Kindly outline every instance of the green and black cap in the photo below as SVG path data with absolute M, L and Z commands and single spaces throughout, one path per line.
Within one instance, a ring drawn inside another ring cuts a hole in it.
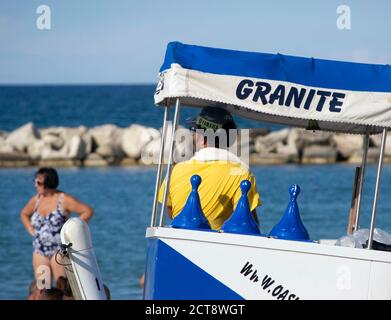
M 231 113 L 224 109 L 217 107 L 204 107 L 198 116 L 195 118 L 186 119 L 187 124 L 189 124 L 191 130 L 195 131 L 197 129 L 211 129 L 215 131 L 215 132 L 219 129 L 229 130 L 230 129 L 237 129 L 236 125 Z

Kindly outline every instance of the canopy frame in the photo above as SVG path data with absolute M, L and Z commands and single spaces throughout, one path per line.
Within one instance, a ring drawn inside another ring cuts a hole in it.
M 158 226 L 163 228 L 166 216 L 165 214 L 168 209 L 167 202 L 169 191 L 169 186 L 172 172 L 174 151 L 175 147 L 175 138 L 178 125 L 181 106 L 181 102 L 180 98 L 175 98 L 175 107 L 174 118 L 172 127 L 169 151 L 169 156 L 167 164 L 166 177 L 166 182 L 164 187 L 163 198 Z M 159 155 L 159 160 L 156 178 L 153 207 L 150 226 L 153 227 L 157 226 L 158 198 L 159 190 L 162 184 L 162 174 L 164 163 L 164 151 L 168 129 L 170 101 L 168 101 L 164 112 L 163 121 L 163 125 Z M 380 184 L 382 172 L 385 146 L 387 135 L 387 128 L 383 128 L 380 149 L 375 186 L 375 191 L 371 217 L 371 223 L 369 231 L 369 236 L 367 249 L 372 249 L 373 245 L 374 230 L 376 223 L 377 208 L 379 196 Z M 363 138 L 363 151 L 361 168 L 358 200 L 357 211 L 354 229 L 355 231 L 359 229 L 359 225 L 362 200 L 362 194 L 364 189 L 365 171 L 368 159 L 369 139 L 369 128 Z
M 365 135 L 363 138 L 363 151 L 361 167 L 360 174 L 359 186 L 358 197 L 356 212 L 356 217 L 354 226 L 353 230 L 356 231 L 359 229 L 359 222 L 361 210 L 362 199 L 362 195 L 364 188 L 364 184 L 365 174 L 367 162 L 367 158 L 369 146 L 369 131 L 368 128 Z
M 387 134 L 387 130 L 388 129 L 384 128 L 382 134 L 380 150 L 377 171 L 375 186 L 375 192 L 371 217 L 371 222 L 370 226 L 368 242 L 367 249 L 371 250 L 373 245 L 374 231 L 376 223 L 376 218 L 378 201 L 380 185 L 381 176 L 382 172 L 384 155 L 384 151 L 386 142 Z
M 156 225 L 157 214 L 158 208 L 158 197 L 159 189 L 161 184 L 163 167 L 164 159 L 164 154 L 166 135 L 167 131 L 167 127 L 169 119 L 170 103 L 171 102 L 167 101 L 167 105 L 164 110 L 163 122 L 161 139 L 159 155 L 158 162 L 158 168 L 156 177 L 154 195 L 154 199 L 152 211 L 151 220 L 150 226 L 153 227 Z
M 169 192 L 169 188 L 172 170 L 173 164 L 173 158 L 175 145 L 175 141 L 176 131 L 178 126 L 180 110 L 181 106 L 180 100 L 178 97 L 176 100 L 174 118 L 174 122 L 172 126 L 171 140 L 170 141 L 169 156 L 167 165 L 166 178 L 166 182 L 164 188 L 163 198 L 159 222 L 159 226 L 162 227 L 164 226 L 166 208 L 168 211 L 167 205 L 167 201 Z M 164 148 L 163 151 L 164 153 Z

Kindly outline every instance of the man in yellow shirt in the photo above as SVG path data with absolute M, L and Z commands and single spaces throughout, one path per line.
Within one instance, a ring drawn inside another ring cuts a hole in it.
M 198 190 L 202 209 L 213 230 L 218 230 L 234 211 L 241 195 L 240 182 L 248 179 L 251 183 L 251 188 L 247 195 L 254 219 L 258 223 L 256 207 L 260 205 L 260 198 L 256 188 L 256 181 L 248 166 L 226 148 L 226 146 L 220 145 L 220 138 L 215 141 L 208 141 L 204 130 L 211 130 L 215 133 L 226 133 L 227 138 L 229 130 L 236 129 L 236 125 L 231 114 L 224 109 L 213 107 L 204 107 L 196 119 L 191 121 L 191 127 L 194 145 L 197 151 L 190 160 L 178 163 L 174 166 L 170 180 L 169 193 L 167 199 L 168 212 L 171 219 L 180 213 L 184 207 L 192 188 L 190 181 L 191 175 L 198 174 L 202 180 Z M 159 191 L 159 202 L 162 203 L 165 184 L 164 180 Z M 227 139 L 227 147 L 234 142 Z

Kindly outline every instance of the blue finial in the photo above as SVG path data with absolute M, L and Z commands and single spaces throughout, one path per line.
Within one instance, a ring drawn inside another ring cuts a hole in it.
M 198 192 L 198 188 L 201 182 L 201 177 L 198 175 L 193 175 L 190 180 L 192 186 L 192 190 L 186 202 L 185 206 L 181 212 L 174 218 L 171 225 L 175 228 L 190 229 L 211 229 L 210 225 L 205 216 L 202 209 Z
M 190 180 L 192 187 L 192 191 L 198 191 L 198 188 L 201 182 L 201 177 L 198 175 L 193 175 Z
M 301 189 L 300 188 L 297 184 L 294 184 L 289 187 L 290 201 L 296 201 Z
M 240 185 L 241 191 L 242 194 L 236 207 L 230 218 L 224 223 L 221 229 L 222 231 L 226 232 L 244 234 L 249 234 L 260 235 L 260 231 L 251 213 L 250 206 L 248 200 L 247 195 L 251 187 L 251 182 L 247 180 L 243 180 Z
M 247 196 L 247 195 L 251 187 L 251 182 L 247 180 L 243 180 L 240 185 L 241 193 L 242 191 L 242 196 L 248 197 Z
M 273 228 L 269 235 L 277 238 L 289 240 L 307 241 L 310 239 L 308 232 L 302 222 L 300 217 L 299 210 L 297 203 L 297 198 L 300 192 L 300 186 L 294 184 L 289 187 L 290 200 L 287 208 L 282 218 L 279 223 L 275 226 Z

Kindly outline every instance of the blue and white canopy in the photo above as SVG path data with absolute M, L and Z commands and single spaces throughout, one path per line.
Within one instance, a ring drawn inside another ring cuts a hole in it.
M 223 107 L 240 116 L 256 120 L 313 129 L 353 133 L 365 133 L 367 129 L 372 133 L 381 132 L 383 127 L 391 128 L 391 66 L 334 61 L 290 56 L 279 54 L 272 54 L 245 52 L 188 45 L 177 42 L 172 42 L 168 44 L 164 62 L 160 70 L 160 79 L 155 94 L 155 104 L 160 105 L 167 105 L 167 99 L 180 98 L 182 104 L 195 107 L 212 106 Z

